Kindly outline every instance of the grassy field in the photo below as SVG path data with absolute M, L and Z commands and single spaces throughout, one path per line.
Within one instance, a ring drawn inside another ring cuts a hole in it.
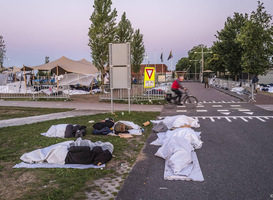
M 91 192 L 95 190 L 102 195 L 107 195 L 104 189 L 94 185 L 95 180 L 107 178 L 112 179 L 118 176 L 123 176 L 115 191 L 110 195 L 108 199 L 113 199 L 125 178 L 128 174 L 128 171 L 121 174 L 118 173 L 120 167 L 124 164 L 131 166 L 135 163 L 138 155 L 151 131 L 152 125 L 145 127 L 141 124 L 149 120 L 156 119 L 159 113 L 155 112 L 125 112 L 123 116 L 120 112 L 113 114 L 101 114 L 56 120 L 47 121 L 28 125 L 12 127 L 0 128 L 0 140 L 1 144 L 0 149 L 0 199 L 81 199 L 86 199 L 86 192 Z M 14 165 L 21 162 L 20 157 L 23 153 L 29 152 L 44 147 L 71 139 L 51 138 L 45 137 L 39 134 L 47 131 L 51 125 L 58 124 L 78 124 L 87 126 L 87 134 L 83 139 L 88 139 L 94 142 L 96 141 L 109 142 L 114 145 L 113 159 L 107 163 L 105 168 L 101 169 L 62 169 L 58 168 L 46 169 L 11 169 Z M 145 128 L 142 136 L 134 136 L 133 138 L 127 139 L 111 136 L 98 136 L 92 135 L 92 124 L 87 122 L 91 120 L 97 122 L 108 117 L 112 117 L 115 121 L 122 120 L 131 121 Z
M 41 115 L 46 114 L 61 112 L 69 111 L 74 109 L 67 109 L 49 108 L 34 108 L 16 107 L 12 107 L 0 106 L 0 120 L 8 119 L 25 117 Z

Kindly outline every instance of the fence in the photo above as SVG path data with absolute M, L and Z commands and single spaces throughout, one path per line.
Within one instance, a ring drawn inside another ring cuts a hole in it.
M 128 95 L 130 91 L 130 97 L 131 101 L 136 101 L 136 102 L 140 101 L 159 100 L 164 100 L 166 94 L 170 88 L 171 82 L 166 82 L 168 83 L 160 83 L 156 84 L 154 88 L 145 88 L 144 89 L 143 84 L 132 84 L 132 85 L 131 89 L 113 89 L 113 100 L 128 100 Z M 111 99 L 111 95 L 109 86 L 102 86 L 102 90 L 105 93 L 101 93 L 100 98 L 100 100 L 109 100 Z
M 250 85 L 249 81 L 236 81 L 221 79 L 217 78 L 213 78 L 209 80 L 211 85 L 213 85 L 217 87 L 221 87 L 219 88 L 230 90 L 235 87 L 241 87 L 245 88 L 245 89 L 250 87 Z
M 70 97 L 70 93 L 69 86 L 61 86 L 57 88 L 56 86 L 51 85 L 47 85 L 27 86 L 26 88 L 24 84 L 13 84 L 11 85 L 0 85 L 0 98 L 30 98 L 34 99 L 45 98 L 49 99 L 50 98 L 54 99 L 59 98 L 69 99 Z

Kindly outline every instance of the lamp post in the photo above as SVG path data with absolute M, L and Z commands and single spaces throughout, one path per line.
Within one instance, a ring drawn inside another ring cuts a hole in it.
M 7 64 L 8 66 L 7 67 L 9 68 L 9 62 L 10 58 L 7 58 Z
M 148 67 L 148 54 L 146 54 L 145 56 L 146 62 L 147 60 L 146 67 Z
M 190 62 L 194 61 L 195 63 L 195 82 L 196 80 L 196 63 L 197 61 L 200 62 L 200 60 L 190 60 Z
M 200 78 L 201 84 L 203 82 L 203 78 L 204 64 L 204 54 L 207 53 L 213 53 L 211 52 L 205 52 L 203 51 L 204 45 L 201 46 L 202 50 L 201 52 L 193 52 L 196 54 L 197 53 L 201 53 L 201 62 L 202 62 L 200 74 L 201 80 Z

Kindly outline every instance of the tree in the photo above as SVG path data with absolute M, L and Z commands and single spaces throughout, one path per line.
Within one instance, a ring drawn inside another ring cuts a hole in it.
M 115 8 L 112 12 L 111 8 L 112 2 L 111 0 L 95 0 L 93 6 L 94 10 L 90 18 L 91 24 L 91 28 L 90 26 L 88 34 L 89 38 L 89 44 L 91 51 L 91 55 L 93 59 L 93 63 L 102 74 L 104 71 L 104 66 L 108 64 L 109 48 L 109 43 L 113 42 L 116 31 L 115 25 L 116 25 L 115 21 L 117 16 L 117 12 Z M 103 82 L 103 76 L 102 78 L 102 84 Z
M 133 37 L 133 39 L 131 45 L 131 59 L 132 71 L 136 73 L 138 73 L 140 70 L 140 66 L 142 62 L 144 57 L 145 49 L 143 39 L 143 35 L 141 34 L 139 29 L 137 29 L 134 34 Z
M 248 16 L 246 13 L 245 15 L 237 13 L 234 13 L 234 14 L 233 18 L 229 17 L 228 17 L 223 29 L 219 32 L 217 30 L 217 35 L 215 35 L 217 39 L 212 48 L 214 54 L 218 55 L 213 57 L 213 58 L 215 62 L 217 58 L 217 60 L 216 64 L 222 64 L 222 70 L 220 66 L 214 67 L 221 70 L 219 71 L 228 71 L 233 75 L 235 75 L 235 77 L 239 74 L 241 74 L 243 69 L 241 65 L 243 49 L 242 50 L 241 42 L 237 40 L 238 35 L 240 34 L 242 29 L 245 25 L 248 20 Z
M 187 68 L 188 70 L 190 66 L 190 62 L 188 57 L 183 57 L 177 62 L 176 67 L 176 71 L 187 71 Z
M 117 28 L 116 37 L 115 35 L 116 42 L 122 43 L 131 42 L 133 37 L 134 31 L 131 25 L 131 22 L 127 19 L 126 18 L 126 13 L 124 12 L 121 18 L 121 20 L 118 24 Z
M 5 58 L 6 48 L 5 50 L 6 47 L 4 43 L 3 37 L 4 36 L 0 35 L 0 68 L 4 67 L 3 66 L 3 63 Z
M 253 11 L 250 17 L 245 26 L 243 27 L 238 39 L 242 44 L 243 51 L 242 60 L 242 66 L 247 73 L 258 75 L 266 73 L 272 63 L 273 47 L 273 27 L 271 23 L 272 16 L 264 11 L 263 3 L 258 2 L 258 6 L 256 11 L 257 12 Z
M 45 59 L 45 64 L 49 63 L 50 62 L 49 57 L 50 56 L 46 56 Z

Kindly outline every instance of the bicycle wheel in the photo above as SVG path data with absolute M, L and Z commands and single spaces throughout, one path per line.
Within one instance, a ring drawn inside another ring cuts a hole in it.
M 166 100 L 165 108 L 168 109 L 173 109 L 175 107 L 176 103 L 174 99 L 169 99 L 171 100 Z
M 192 109 L 196 107 L 198 103 L 198 101 L 196 97 L 192 96 L 189 96 L 185 98 L 184 102 L 183 102 L 186 107 L 190 109 Z

